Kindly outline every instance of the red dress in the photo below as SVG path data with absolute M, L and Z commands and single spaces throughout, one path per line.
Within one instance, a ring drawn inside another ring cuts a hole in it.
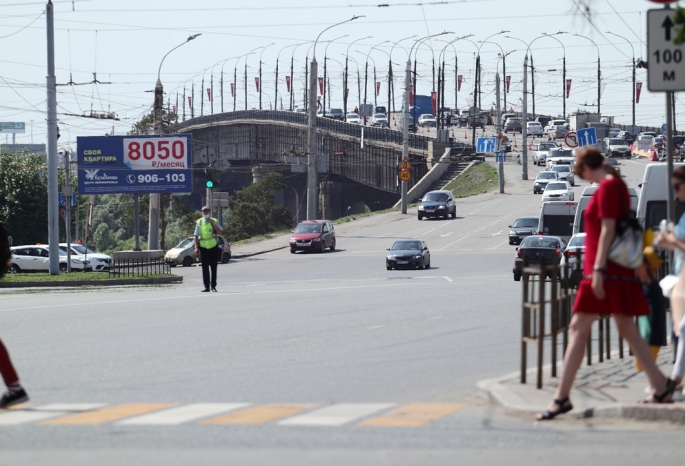
M 619 314 L 631 316 L 648 315 L 649 309 L 640 283 L 636 277 L 635 270 L 625 268 L 607 260 L 607 270 L 604 277 L 605 298 L 601 300 L 596 297 L 591 287 L 592 280 L 588 278 L 581 280 L 574 306 L 572 311 L 594 314 Z M 584 222 L 586 232 L 584 266 L 584 277 L 592 276 L 601 230 L 601 219 L 610 218 L 618 220 L 624 215 L 627 208 L 630 204 L 630 198 L 626 186 L 617 178 L 605 178 L 600 184 L 584 212 Z M 625 198 L 622 203 L 620 195 Z

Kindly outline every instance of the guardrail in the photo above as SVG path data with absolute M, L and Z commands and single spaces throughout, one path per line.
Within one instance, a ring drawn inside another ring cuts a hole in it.
M 269 120 L 297 124 L 306 126 L 308 114 L 297 112 L 270 110 L 242 110 L 244 111 L 228 112 L 192 118 L 181 123 L 181 128 L 187 128 L 200 125 L 214 125 L 226 122 L 240 120 Z M 317 121 L 317 129 L 325 130 L 356 137 L 361 137 L 361 128 L 364 128 L 364 139 L 368 140 L 391 143 L 399 145 L 403 143 L 403 132 L 387 128 L 357 125 L 329 118 L 319 117 Z M 410 148 L 421 150 L 428 150 L 428 142 L 434 139 L 424 136 L 410 133 L 408 144 Z
M 131 277 L 140 277 L 157 275 L 167 273 L 171 273 L 169 264 L 165 263 L 164 258 L 164 252 L 161 250 L 153 250 L 151 251 L 122 251 L 114 252 L 112 261 L 109 271 L 109 276 L 114 278 Z

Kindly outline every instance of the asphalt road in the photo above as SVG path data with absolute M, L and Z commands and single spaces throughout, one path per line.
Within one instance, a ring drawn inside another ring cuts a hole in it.
M 24 465 L 47 464 L 150 465 L 215 464 L 233 461 L 242 464 L 520 464 L 538 461 L 571 464 L 643 463 L 657 458 L 669 465 L 682 433 L 666 425 L 565 420 L 539 426 L 528 417 L 506 413 L 475 396 L 474 382 L 512 372 L 518 368 L 520 284 L 512 281 L 513 247 L 508 245 L 508 226 L 518 216 L 539 213 L 540 195 L 532 195 L 533 164 L 529 181 L 521 181 L 521 166 L 506 162 L 506 194 L 491 193 L 458 201 L 457 219 L 417 221 L 416 212 L 383 214 L 336 226 L 338 251 L 321 254 L 291 254 L 285 249 L 219 265 L 218 293 L 203 293 L 199 268 L 175 268 L 185 279 L 180 286 L 2 293 L 2 334 L 31 397 L 31 406 L 0 415 L 0 464 Z M 431 270 L 386 271 L 384 262 L 385 248 L 399 237 L 421 237 L 431 249 Z M 622 168 L 631 187 L 639 183 L 646 161 L 625 161 Z M 577 198 L 587 184 L 581 181 L 575 189 Z

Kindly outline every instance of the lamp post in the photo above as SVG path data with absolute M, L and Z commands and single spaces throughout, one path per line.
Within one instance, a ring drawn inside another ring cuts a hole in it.
M 631 46 L 632 52 L 632 123 L 631 134 L 636 134 L 635 123 L 636 85 L 636 76 L 635 55 L 634 48 L 631 42 L 626 38 L 617 34 L 607 31 L 607 34 L 611 34 L 618 37 L 623 39 Z
M 562 31 L 552 34 L 543 33 L 543 35 L 552 39 L 558 42 L 562 47 L 564 53 L 563 58 L 562 81 L 563 110 L 562 117 L 566 120 L 566 87 L 567 89 L 566 80 L 566 64 L 565 47 L 562 41 L 553 36 L 566 33 Z
M 357 72 L 357 84 L 358 92 L 357 96 L 358 98 L 357 111 L 361 105 L 361 81 L 359 64 L 356 59 L 352 56 L 348 57 L 353 60 L 355 64 Z
M 534 42 L 539 39 L 545 37 L 544 34 L 533 39 L 531 42 L 527 43 L 521 39 L 515 37 L 509 36 L 504 36 L 507 38 L 519 41 L 523 43 L 526 47 L 526 54 L 525 58 L 526 66 L 524 66 L 524 70 L 527 70 L 527 59 L 530 54 L 531 83 L 532 105 L 533 117 L 535 118 L 536 113 L 535 110 L 535 92 L 534 69 L 533 58 L 532 53 L 530 50 Z M 524 100 L 527 99 L 527 95 L 528 94 L 524 94 Z M 525 146 L 522 150 L 526 151 Z M 527 100 L 526 101 L 526 107 L 527 105 Z M 527 90 L 524 92 L 527 93 Z
M 261 111 L 262 107 L 262 90 L 263 86 L 262 81 L 262 56 L 265 50 L 269 47 L 273 45 L 275 45 L 275 43 L 271 43 L 264 47 L 263 47 L 261 53 L 260 51 L 259 66 L 259 108 Z
M 327 52 L 328 46 L 332 43 L 337 40 L 348 36 L 349 35 L 344 35 L 337 38 L 330 40 L 327 44 L 325 48 L 324 57 L 324 83 L 322 96 L 323 104 L 322 108 L 323 112 L 323 117 L 327 116 L 326 115 L 326 99 L 327 77 Z M 329 98 L 330 101 L 330 95 Z
M 344 94 L 343 105 L 344 120 L 346 121 L 347 113 L 348 113 L 347 109 L 348 89 L 348 71 L 349 51 L 350 47 L 355 43 L 359 41 L 369 39 L 373 36 L 368 36 L 363 38 L 357 39 L 353 41 L 348 45 L 345 56 L 346 57 L 345 62 L 344 70 L 343 89 Z
M 390 42 L 391 41 L 386 40 L 372 47 L 366 55 L 365 69 L 364 88 L 364 106 L 367 102 L 367 92 L 368 70 L 368 62 L 370 53 L 376 48 L 383 44 Z M 375 95 L 375 60 L 374 62 L 374 97 Z M 364 125 L 367 121 L 367 116 L 364 116 Z
M 505 88 L 506 86 L 506 56 L 507 56 L 514 52 L 512 51 L 505 53 L 503 48 L 496 42 L 486 40 L 481 42 L 485 43 L 487 42 L 497 46 L 500 50 L 500 54 L 498 54 L 498 58 L 499 57 L 497 65 L 497 71 L 498 69 L 498 63 L 501 58 L 503 65 L 503 72 L 502 74 L 504 78 L 505 82 Z M 506 87 L 503 93 L 503 106 L 505 113 L 507 108 L 506 95 Z
M 224 92 L 223 85 L 224 67 L 226 62 L 230 60 L 237 59 L 241 58 L 238 56 L 239 57 L 234 57 L 227 59 L 224 60 L 222 65 L 220 82 L 221 104 L 221 111 L 223 114 L 224 110 Z
M 597 108 L 598 120 L 601 116 L 601 76 L 600 55 L 599 48 L 595 42 L 591 39 L 583 35 L 577 34 L 572 35 L 583 38 L 590 41 L 595 47 L 597 51 Z
M 477 94 L 474 94 L 474 108 L 476 105 L 476 100 L 478 103 L 478 110 L 480 113 L 482 104 L 481 97 L 481 77 L 480 54 L 480 50 L 483 44 L 489 40 L 492 37 L 510 32 L 510 31 L 501 30 L 501 31 L 490 35 L 486 39 L 482 41 L 477 50 L 476 63 L 476 74 Z M 476 129 L 474 123 L 472 130 L 472 144 L 475 148 L 475 139 Z
M 328 106 L 329 110 L 332 106 L 331 101 L 331 95 L 332 93 L 330 83 L 330 76 L 324 85 L 328 88 L 326 95 L 328 96 Z M 341 72 L 341 78 L 343 77 L 342 72 L 343 74 L 344 66 L 340 61 L 330 57 L 327 59 L 330 60 L 336 63 L 340 66 Z M 324 101 L 324 107 L 325 105 L 325 99 Z
M 389 73 L 388 80 L 390 89 L 389 90 L 389 94 L 392 93 L 392 113 L 395 113 L 394 83 L 394 79 L 392 67 L 392 55 L 394 48 L 402 42 L 416 37 L 416 35 L 414 35 L 399 40 L 399 41 L 394 42 L 389 55 L 390 62 L 389 63 Z M 400 45 L 401 48 L 407 52 L 406 48 Z M 390 106 L 389 104 L 388 112 L 391 112 Z
M 387 55 L 389 60 L 388 74 L 387 78 L 388 78 L 387 88 L 388 86 L 388 105 L 386 109 L 386 117 L 388 120 L 388 126 L 390 123 L 390 115 L 391 93 L 391 81 L 392 63 L 390 59 L 390 54 L 384 50 L 379 48 L 378 51 L 383 53 Z M 374 82 L 376 82 L 375 69 L 374 70 Z M 375 68 L 375 61 L 374 66 Z
M 448 46 L 452 46 L 455 53 L 455 112 L 457 109 L 457 96 L 458 88 L 457 65 L 458 67 L 456 49 L 454 45 L 455 42 L 466 39 L 473 36 L 473 34 L 469 34 L 449 41 L 441 51 L 439 55 L 438 61 L 442 68 L 442 77 L 439 69 L 438 78 L 439 76 L 438 85 L 438 102 L 442 102 L 440 106 L 444 107 L 444 93 L 445 95 L 444 84 L 445 79 L 444 77 L 445 69 L 444 54 Z M 442 117 L 441 112 L 438 112 L 438 124 L 442 121 Z M 444 120 L 442 126 L 444 129 Z
M 353 16 L 352 18 L 332 25 L 321 31 L 314 42 L 309 81 L 309 89 L 308 128 L 308 152 L 307 201 L 307 220 L 316 219 L 318 210 L 317 201 L 318 194 L 317 177 L 317 161 L 318 149 L 316 129 L 316 89 L 318 77 L 317 61 L 315 56 L 316 44 L 323 33 L 332 28 L 355 20 L 362 16 Z
M 278 102 L 277 104 L 278 96 L 278 89 L 279 67 L 279 63 L 280 53 L 285 49 L 291 47 L 296 47 L 304 43 L 299 43 L 297 44 L 293 44 L 286 46 L 282 47 L 279 51 L 277 55 L 277 59 L 275 71 L 274 98 L 274 109 L 278 110 Z M 292 86 L 292 75 L 291 77 L 291 88 Z M 292 111 L 290 103 L 289 99 L 289 106 Z M 261 88 L 261 82 L 260 85 Z
M 170 53 L 188 42 L 197 38 L 200 34 L 195 34 L 188 37 L 186 41 L 173 48 L 166 53 L 162 59 L 158 68 L 158 75 L 154 93 L 153 120 L 154 135 L 161 135 L 163 131 L 162 111 L 163 109 L 163 86 L 161 80 L 161 71 L 162 65 L 165 59 Z M 148 246 L 148 250 L 155 250 L 159 248 L 159 224 L 160 202 L 160 193 L 150 193 L 149 208 L 149 223 Z
M 414 55 L 413 85 L 412 86 L 414 96 L 418 95 L 417 94 L 417 61 L 416 57 L 419 49 L 423 42 L 430 39 L 435 36 L 426 36 L 416 41 L 412 46 L 410 53 L 410 55 L 413 50 L 414 46 L 417 46 Z M 416 132 L 416 121 L 413 121 L 413 132 Z M 433 49 L 429 47 L 433 55 L 433 65 L 434 63 L 434 54 Z M 416 110 L 414 107 L 414 112 L 413 119 L 416 119 Z
M 257 50 L 264 48 L 264 46 L 260 46 L 252 50 L 246 54 L 245 53 L 244 74 L 244 84 L 245 110 L 249 109 L 248 108 L 248 95 L 247 72 L 247 63 L 249 56 Z

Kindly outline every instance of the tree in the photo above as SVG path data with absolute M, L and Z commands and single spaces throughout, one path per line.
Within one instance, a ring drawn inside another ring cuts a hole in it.
M 230 241 L 236 241 L 292 227 L 292 215 L 290 211 L 279 205 L 274 205 L 277 191 L 285 189 L 285 185 L 281 182 L 282 174 L 274 172 L 268 172 L 260 180 L 248 187 L 236 192 L 236 198 L 232 201 L 233 207 L 228 223 L 224 230 Z
M 0 156 L 0 207 L 0 221 L 5 224 L 8 234 L 13 237 L 14 244 L 33 244 L 38 242 L 48 243 L 47 181 L 43 175 L 46 169 L 44 156 L 38 154 L 2 152 Z
M 154 133 L 154 117 L 152 112 L 142 117 L 138 122 L 134 123 L 129 134 L 138 135 L 148 135 Z M 162 134 L 172 134 L 177 132 L 180 128 L 179 120 L 177 114 L 163 109 L 162 112 Z

